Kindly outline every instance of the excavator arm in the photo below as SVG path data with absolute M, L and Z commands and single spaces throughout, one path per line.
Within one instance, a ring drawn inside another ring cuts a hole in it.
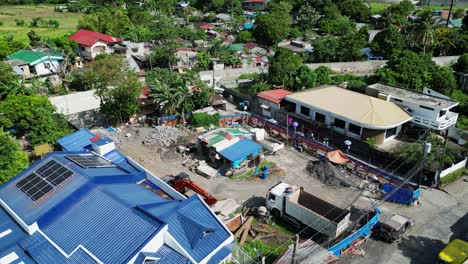
M 198 194 L 203 197 L 204 201 L 210 206 L 216 203 L 217 199 L 207 192 L 200 186 L 194 182 L 189 179 L 185 178 L 186 179 L 175 179 L 174 186 L 173 186 L 177 191 L 181 193 L 185 193 L 185 189 L 188 188 L 192 190 Z

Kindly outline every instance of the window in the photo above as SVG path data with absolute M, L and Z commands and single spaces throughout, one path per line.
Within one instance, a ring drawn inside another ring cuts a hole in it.
M 355 135 L 360 135 L 361 133 L 361 127 L 353 124 L 351 123 L 349 124 L 349 128 L 348 130 L 352 133 L 357 134 Z
M 300 111 L 300 113 L 304 115 L 309 116 L 310 112 L 310 109 L 307 107 L 301 106 Z
M 448 110 L 441 110 L 439 113 L 439 118 L 446 115 L 447 111 Z
M 387 128 L 385 138 L 388 138 L 393 136 L 396 135 L 397 131 L 397 127 L 389 129 L 388 130 Z
M 403 102 L 403 100 L 394 98 L 392 99 L 396 102 Z
M 315 121 L 319 122 L 320 123 L 325 123 L 326 118 L 325 115 L 322 114 L 317 112 L 315 115 Z
M 51 64 L 48 62 L 44 62 L 44 67 L 47 69 L 51 69 Z
M 274 194 L 270 193 L 268 199 L 272 201 L 275 201 L 276 196 Z
M 340 119 L 335 118 L 334 121 L 334 127 L 341 128 L 341 129 L 345 129 L 345 121 Z
M 434 109 L 432 108 L 421 105 L 420 104 L 420 108 L 426 109 L 432 111 L 434 111 Z

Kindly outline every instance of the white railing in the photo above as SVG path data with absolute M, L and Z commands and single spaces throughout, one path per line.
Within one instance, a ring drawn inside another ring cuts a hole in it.
M 449 174 L 454 172 L 460 169 L 465 168 L 467 161 L 468 158 L 466 158 L 456 164 L 453 164 L 448 168 L 440 172 L 440 178 L 442 178 L 448 175 Z
M 417 124 L 434 129 L 438 130 L 442 130 L 450 127 L 456 124 L 458 116 L 458 114 L 453 112 L 448 112 L 446 118 L 441 121 L 439 121 L 422 117 L 421 116 L 413 115 L 413 119 L 410 121 Z

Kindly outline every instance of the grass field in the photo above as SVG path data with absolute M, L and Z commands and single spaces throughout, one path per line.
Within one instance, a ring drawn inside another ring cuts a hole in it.
M 71 13 L 66 12 L 62 13 L 54 11 L 54 5 L 11 5 L 7 6 L 0 6 L 0 21 L 4 23 L 0 27 L 0 36 L 6 34 L 13 34 L 17 40 L 27 43 L 28 41 L 27 32 L 33 28 L 29 28 L 29 24 L 33 17 L 41 17 L 45 19 L 53 19 L 59 21 L 60 25 L 59 28 L 36 28 L 32 29 L 41 37 L 54 37 L 72 33 L 76 31 L 76 27 L 79 19 L 83 14 Z M 22 19 L 26 22 L 24 27 L 18 27 L 15 22 L 15 19 Z
M 377 2 L 373 2 L 371 3 L 367 3 L 370 5 L 372 14 L 379 14 L 383 12 L 387 7 L 391 5 L 392 4 L 386 3 Z M 415 8 L 438 10 L 449 10 L 450 7 L 448 6 L 419 6 Z M 455 11 L 462 8 L 458 7 L 453 7 L 453 11 Z

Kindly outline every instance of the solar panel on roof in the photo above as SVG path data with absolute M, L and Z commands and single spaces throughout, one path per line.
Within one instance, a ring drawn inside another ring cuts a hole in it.
M 53 160 L 51 160 L 36 170 L 36 172 L 30 174 L 17 183 L 16 186 L 34 201 L 39 199 L 49 192 L 68 178 L 74 174 L 72 172 L 57 162 Z
M 16 184 L 16 186 L 34 201 L 38 200 L 39 199 L 51 190 L 53 189 L 53 186 L 52 186 L 36 173 L 31 173 L 22 180 Z
M 107 160 L 99 156 L 90 154 L 83 154 L 85 155 L 79 154 L 74 154 L 64 156 L 80 166 L 84 168 L 102 168 L 111 167 L 115 167 L 117 166 L 113 164 Z
M 52 160 L 47 163 L 39 168 L 36 172 L 38 173 L 46 179 L 55 186 L 57 186 L 67 179 L 68 178 L 73 175 L 73 172 L 64 167 L 60 164 L 53 160 Z

